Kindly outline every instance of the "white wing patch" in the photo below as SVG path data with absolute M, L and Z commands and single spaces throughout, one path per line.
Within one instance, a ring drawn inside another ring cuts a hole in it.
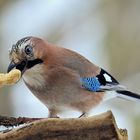
M 103 74 L 106 80 L 106 81 L 111 82 L 112 82 L 111 77 L 106 73 L 104 74 Z
M 100 84 L 99 92 L 100 91 L 114 91 L 112 90 L 116 91 L 119 90 L 123 90 L 126 88 L 124 86 L 120 85 L 118 81 L 112 76 L 107 72 L 104 70 L 102 68 L 100 74 L 95 77 L 97 77 Z

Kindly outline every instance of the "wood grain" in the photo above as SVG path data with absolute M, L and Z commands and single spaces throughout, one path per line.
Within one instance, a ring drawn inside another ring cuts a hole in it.
M 0 140 L 128 140 L 127 131 L 128 130 L 118 129 L 113 115 L 110 110 L 108 112 L 98 115 L 91 117 L 80 118 L 72 119 L 73 118 L 65 119 L 53 118 L 37 120 L 28 124 L 21 128 L 13 129 L 11 131 L 3 133 L 1 131 L 0 136 Z

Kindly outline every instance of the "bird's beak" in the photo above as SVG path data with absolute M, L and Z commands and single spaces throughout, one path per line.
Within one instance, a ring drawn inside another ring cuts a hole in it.
M 14 67 L 15 69 L 16 65 L 15 63 L 11 61 L 11 62 L 8 67 L 7 72 L 8 74 Z
M 23 73 L 24 69 L 25 70 L 27 63 L 27 61 L 22 61 L 19 63 L 14 63 L 12 60 L 8 67 L 7 72 L 9 72 L 13 69 L 15 68 L 19 70 Z

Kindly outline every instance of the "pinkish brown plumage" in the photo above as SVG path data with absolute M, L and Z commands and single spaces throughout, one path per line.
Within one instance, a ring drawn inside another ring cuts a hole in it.
M 79 54 L 73 51 L 63 48 L 57 46 L 48 42 L 46 42 L 41 39 L 34 37 L 27 37 L 18 41 L 12 48 L 10 54 L 11 63 L 8 69 L 8 72 L 15 67 L 22 72 L 22 76 L 24 81 L 27 86 L 37 98 L 45 104 L 49 110 L 50 114 L 50 117 L 57 117 L 57 114 L 63 111 L 64 108 L 71 108 L 82 112 L 82 116 L 86 114 L 91 109 L 100 103 L 104 98 L 104 91 L 109 90 L 113 90 L 117 91 L 121 95 L 123 87 L 119 85 L 119 83 L 109 74 L 105 71 L 88 60 Z

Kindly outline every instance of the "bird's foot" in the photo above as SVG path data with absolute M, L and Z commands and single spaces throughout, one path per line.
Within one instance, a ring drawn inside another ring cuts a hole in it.
M 78 118 L 86 117 L 87 115 L 87 113 L 83 112 Z
M 50 118 L 61 118 L 59 116 L 52 114 L 54 115 L 50 114 L 49 117 Z

